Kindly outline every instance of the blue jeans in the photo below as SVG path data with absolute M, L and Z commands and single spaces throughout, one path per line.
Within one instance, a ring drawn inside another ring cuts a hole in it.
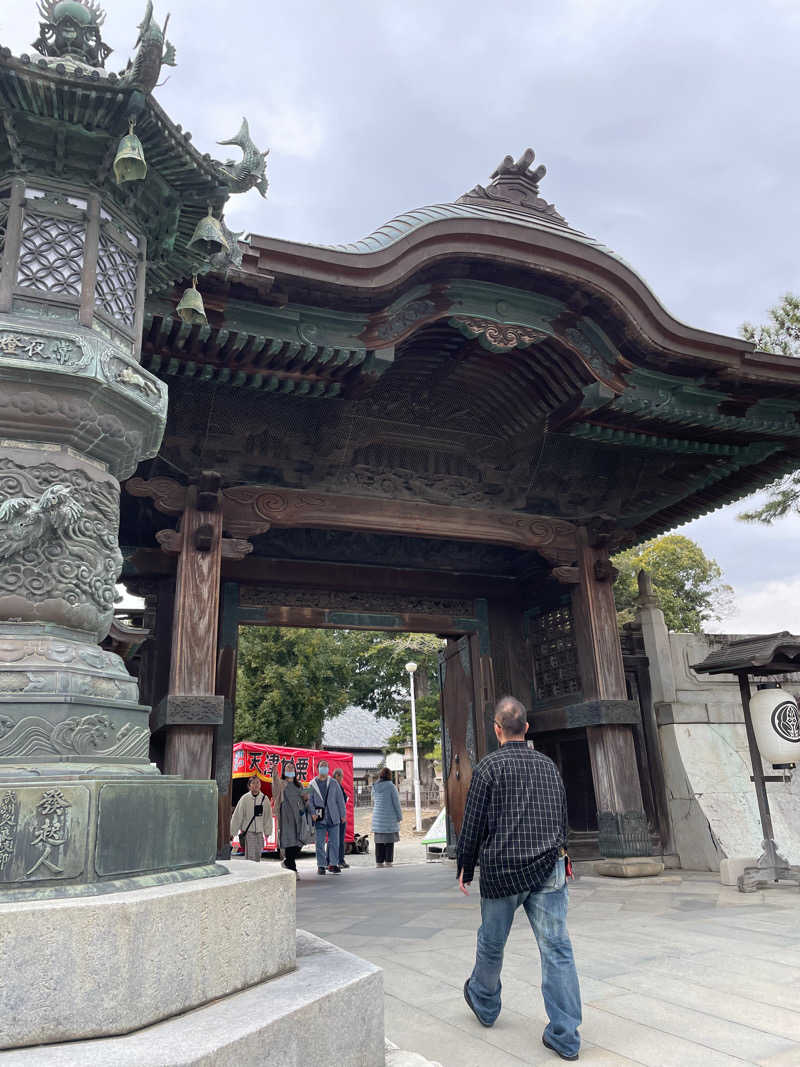
M 501 1011 L 501 973 L 505 946 L 517 909 L 523 906 L 539 946 L 542 973 L 541 990 L 549 1022 L 544 1032 L 550 1044 L 567 1055 L 576 1054 L 581 1046 L 577 1029 L 582 1020 L 580 991 L 571 944 L 566 926 L 568 896 L 563 858 L 556 863 L 553 873 L 540 890 L 497 899 L 481 898 L 482 923 L 478 931 L 476 963 L 468 985 L 470 998 L 482 1021 L 491 1026 Z
M 318 868 L 323 868 L 327 866 L 339 866 L 339 831 L 337 826 L 329 827 L 318 821 L 315 825 L 316 858 Z M 326 837 L 328 841 L 328 846 L 326 851 Z
M 346 823 L 341 823 L 339 827 L 339 835 L 338 839 L 339 845 L 339 865 L 345 859 L 345 847 Z M 330 835 L 332 831 L 329 831 L 328 856 L 330 856 Z M 328 862 L 331 866 L 334 862 L 329 858 Z

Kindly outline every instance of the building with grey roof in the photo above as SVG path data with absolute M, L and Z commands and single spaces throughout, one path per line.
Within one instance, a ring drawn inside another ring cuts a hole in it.
M 398 728 L 398 723 L 392 719 L 379 718 L 372 712 L 358 706 L 349 706 L 341 713 L 325 722 L 323 728 L 323 747 L 329 750 L 352 753 L 356 790 L 367 788 L 383 764 L 385 751 L 391 738 Z

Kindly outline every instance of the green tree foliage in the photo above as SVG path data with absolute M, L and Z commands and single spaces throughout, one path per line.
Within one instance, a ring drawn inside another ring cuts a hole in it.
M 235 737 L 239 740 L 303 747 L 314 747 L 320 742 L 323 720 L 342 711 L 349 703 L 348 688 L 351 680 L 352 662 L 346 634 L 340 631 L 267 627 L 246 627 L 241 630 L 239 648 Z
M 800 297 L 788 292 L 780 303 L 768 311 L 768 323 L 756 326 L 745 322 L 741 328 L 742 337 L 756 344 L 760 349 L 800 359 Z M 766 488 L 767 498 L 765 503 L 755 509 L 742 513 L 739 517 L 745 521 L 770 524 L 777 519 L 794 512 L 800 512 L 800 470 L 779 479 Z
M 725 617 L 731 611 L 733 590 L 722 582 L 722 570 L 715 561 L 706 557 L 699 545 L 685 536 L 671 533 L 614 556 L 613 562 L 620 572 L 614 588 L 619 622 L 624 623 L 634 619 L 638 592 L 637 574 L 643 568 L 651 573 L 654 591 L 659 599 L 669 630 L 683 632 L 701 632 L 705 622 Z
M 768 310 L 768 323 L 756 325 L 747 322 L 742 325 L 740 332 L 745 339 L 751 341 L 761 350 L 796 358 L 800 357 L 800 297 L 788 292 L 779 303 Z
M 358 636 L 361 642 L 353 684 L 350 691 L 352 703 L 373 711 L 379 716 L 397 720 L 399 727 L 389 743 L 393 746 L 402 745 L 411 735 L 411 718 L 409 694 L 409 675 L 405 668 L 407 661 L 416 662 L 415 687 L 418 743 L 420 755 L 427 756 L 432 754 L 440 740 L 440 714 L 438 668 L 438 653 L 444 646 L 443 639 L 427 634 L 405 634 L 363 633 Z
M 324 720 L 335 716 L 350 704 L 364 707 L 383 717 L 397 719 L 399 726 L 391 744 L 403 744 L 411 732 L 407 661 L 417 662 L 416 683 L 418 740 L 421 756 L 431 753 L 441 738 L 438 687 L 438 650 L 444 645 L 441 639 L 428 635 L 267 627 L 245 627 L 240 633 L 235 739 L 312 748 L 320 742 Z

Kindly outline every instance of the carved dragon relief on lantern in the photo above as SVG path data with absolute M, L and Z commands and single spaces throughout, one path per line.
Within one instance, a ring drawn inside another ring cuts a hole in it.
M 24 464 L 7 455 L 0 459 L 0 616 L 25 621 L 45 620 L 95 634 L 100 641 L 108 632 L 117 598 L 116 583 L 123 564 L 117 541 L 119 518 L 119 487 L 115 479 L 87 463 L 76 461 L 67 468 L 55 455 L 53 461 Z

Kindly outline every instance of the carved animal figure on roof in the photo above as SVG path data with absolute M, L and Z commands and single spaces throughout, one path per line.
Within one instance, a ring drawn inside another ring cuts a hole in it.
M 232 268 L 240 268 L 242 264 L 243 252 L 239 242 L 245 231 L 231 231 L 227 225 L 223 217 L 219 219 L 222 232 L 228 244 L 229 251 L 215 254 L 210 259 L 211 266 L 218 270 L 226 272 Z
M 83 517 L 83 506 L 74 496 L 73 487 L 63 484 L 54 484 L 45 489 L 38 500 L 25 497 L 9 498 L 0 505 L 0 560 L 11 558 L 42 539 L 52 539 L 54 534 L 63 538 L 69 534 L 70 527 Z
M 237 163 L 233 160 L 228 160 L 223 164 L 219 164 L 219 168 L 230 186 L 232 193 L 243 193 L 255 187 L 264 198 L 269 184 L 265 174 L 266 160 L 269 150 L 262 152 L 257 148 L 250 135 L 247 119 L 243 118 L 240 129 L 234 138 L 218 142 L 221 145 L 236 145 L 242 149 L 243 159 Z
M 153 18 L 153 0 L 148 0 L 145 15 L 138 27 L 139 35 L 136 43 L 137 53 L 122 74 L 123 81 L 128 85 L 133 86 L 145 93 L 149 93 L 157 85 L 162 65 L 176 66 L 174 46 L 165 38 L 169 18 L 168 14 L 162 30 Z

